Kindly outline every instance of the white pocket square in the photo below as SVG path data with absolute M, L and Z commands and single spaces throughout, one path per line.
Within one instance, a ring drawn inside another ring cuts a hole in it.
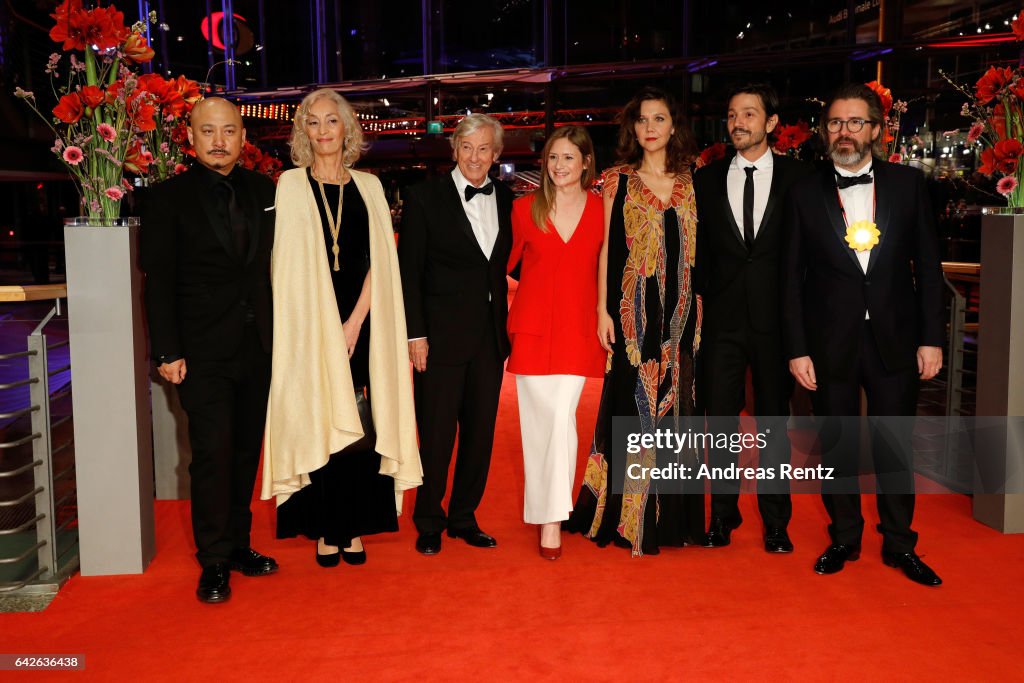
M 272 211 L 276 209 L 276 205 L 272 205 L 274 206 L 267 207 L 263 210 L 266 212 Z

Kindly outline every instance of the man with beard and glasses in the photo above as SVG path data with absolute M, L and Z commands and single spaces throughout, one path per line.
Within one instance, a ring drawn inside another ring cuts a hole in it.
M 824 417 L 821 440 L 823 466 L 835 468 L 835 481 L 823 483 L 823 499 L 830 518 L 830 545 L 815 563 L 817 574 L 834 574 L 859 557 L 864 524 L 857 482 L 858 475 L 860 392 L 867 394 L 867 416 L 886 416 L 890 419 L 869 420 L 884 564 L 901 569 L 910 580 L 929 586 L 940 586 L 941 580 L 915 553 L 917 535 L 911 528 L 915 500 L 911 445 L 911 420 L 890 418 L 915 415 L 919 381 L 933 378 L 941 367 L 945 335 L 942 272 L 931 206 L 922 173 L 872 157 L 880 157 L 884 121 L 879 97 L 865 85 L 852 84 L 841 87 L 827 106 L 820 130 L 832 163 L 794 185 L 787 199 L 782 277 L 784 334 L 791 375 L 811 393 L 815 415 Z
M 153 359 L 162 378 L 175 385 L 188 422 L 192 459 L 190 466 L 192 527 L 201 571 L 196 597 L 205 603 L 220 603 L 230 598 L 230 569 L 253 577 L 275 573 L 278 563 L 250 548 L 251 501 L 261 449 L 270 382 L 272 322 L 269 256 L 274 239 L 275 186 L 267 176 L 236 166 L 246 135 L 237 106 L 216 96 L 202 100 L 192 109 L 188 137 L 195 150 L 197 165 L 152 189 L 144 207 L 140 247 L 140 264 L 146 274 L 145 299 Z
M 767 443 L 759 452 L 759 466 L 778 472 L 780 463 L 790 463 L 790 443 L 786 428 L 792 384 L 783 350 L 779 296 L 779 274 L 782 233 L 783 199 L 792 184 L 811 170 L 797 160 L 773 154 L 767 137 L 778 124 L 779 97 L 769 84 L 753 83 L 734 89 L 728 102 L 727 127 L 736 153 L 699 170 L 694 181 L 698 212 L 697 289 L 704 301 L 703 352 L 703 385 L 711 432 L 735 434 L 739 426 L 738 416 L 744 407 L 747 370 L 751 372 L 758 432 L 765 434 Z M 792 513 L 788 481 L 779 479 L 758 481 L 758 505 L 764 526 L 763 542 L 766 552 L 787 553 L 794 549 L 786 530 Z M 714 481 L 712 486 L 711 519 L 704 547 L 729 546 L 731 531 L 740 525 L 739 480 Z M 727 449 L 710 449 L 710 465 L 724 468 L 736 463 L 738 455 Z

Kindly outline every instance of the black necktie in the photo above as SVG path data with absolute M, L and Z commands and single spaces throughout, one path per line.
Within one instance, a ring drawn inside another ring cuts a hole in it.
M 873 182 L 873 178 L 870 173 L 854 176 L 844 176 L 836 173 L 836 181 L 838 189 L 846 189 L 859 184 L 870 184 Z
M 471 185 L 467 185 L 464 191 L 465 197 L 465 201 L 468 202 L 477 194 L 492 195 L 495 186 L 490 182 L 485 185 L 478 188 Z
M 222 195 L 227 209 L 226 215 L 232 235 L 232 240 L 237 254 L 243 259 L 247 258 L 249 247 L 249 227 L 247 218 L 237 200 L 235 191 L 230 181 L 225 178 L 218 184 L 218 188 Z
M 743 209 L 743 220 L 744 240 L 748 250 L 752 250 L 754 243 L 754 188 L 753 177 L 756 167 L 750 166 L 745 168 L 746 178 L 744 183 L 742 211 Z

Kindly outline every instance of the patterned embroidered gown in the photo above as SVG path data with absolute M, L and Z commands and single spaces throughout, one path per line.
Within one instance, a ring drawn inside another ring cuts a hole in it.
M 614 351 L 608 358 L 595 433 L 581 491 L 567 527 L 596 541 L 602 547 L 610 543 L 631 548 L 634 555 L 657 554 L 660 545 L 677 546 L 698 542 L 704 535 L 703 486 L 698 482 L 626 479 L 626 468 L 633 462 L 649 468 L 678 462 L 692 468 L 697 462 L 697 452 L 684 450 L 678 456 L 658 454 L 651 448 L 635 455 L 612 450 L 612 416 L 638 416 L 642 431 L 649 433 L 673 416 L 689 416 L 695 414 L 695 355 L 700 342 L 700 303 L 691 291 L 696 242 L 696 212 L 690 171 L 677 175 L 668 205 L 661 203 L 629 165 L 607 170 L 606 175 L 618 173 L 618 188 L 614 202 L 608 241 L 607 308 L 616 325 Z

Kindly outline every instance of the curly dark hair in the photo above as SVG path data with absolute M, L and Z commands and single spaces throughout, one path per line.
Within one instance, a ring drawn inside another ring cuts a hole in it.
M 666 173 L 680 173 L 690 166 L 697 153 L 694 137 L 687 120 L 676 98 L 666 91 L 655 87 L 647 86 L 637 92 L 624 108 L 619 117 L 620 126 L 616 151 L 619 163 L 638 168 L 643 158 L 643 149 L 638 142 L 634 126 L 639 118 L 642 102 L 653 100 L 664 102 L 671 116 L 674 132 L 670 139 L 666 153 Z

